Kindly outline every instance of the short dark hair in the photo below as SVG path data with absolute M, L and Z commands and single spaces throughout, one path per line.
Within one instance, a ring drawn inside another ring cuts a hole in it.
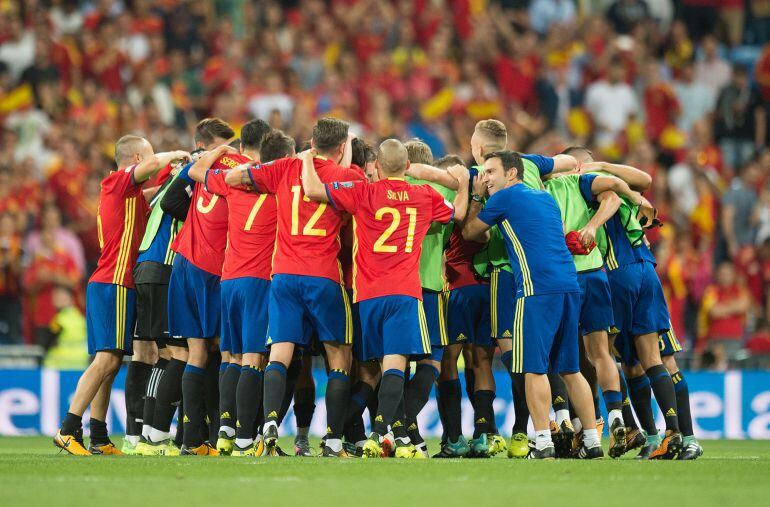
M 566 155 L 570 155 L 574 156 L 577 153 L 584 153 L 593 159 L 593 152 L 585 146 L 577 145 L 573 145 L 575 146 L 570 146 L 564 149 L 560 154 Z
M 319 119 L 313 128 L 312 137 L 316 149 L 320 152 L 325 153 L 337 147 L 346 141 L 348 134 L 349 124 L 342 120 L 327 117 Z
M 453 154 L 448 154 L 434 161 L 435 166 L 442 169 L 446 169 L 454 165 L 466 165 L 462 159 L 459 155 Z
M 241 130 L 241 144 L 243 149 L 260 151 L 265 137 L 270 133 L 272 129 L 268 123 L 260 119 L 256 119 L 250 121 L 243 126 Z
M 502 150 L 489 153 L 484 156 L 484 161 L 494 158 L 500 158 L 504 172 L 507 173 L 511 170 L 515 170 L 516 179 L 521 179 L 524 171 L 523 163 L 521 157 L 517 152 L 509 150 Z
M 352 155 L 352 163 L 362 168 L 368 163 L 376 161 L 376 153 L 373 147 L 363 140 L 359 138 L 354 138 L 351 143 Z
M 235 136 L 235 133 L 228 123 L 220 118 L 205 118 L 196 125 L 195 136 L 195 141 L 200 142 L 206 145 L 213 143 L 216 138 L 229 139 Z
M 261 162 L 267 162 L 291 156 L 295 148 L 295 141 L 281 130 L 275 129 L 266 135 L 262 141 L 260 153 Z

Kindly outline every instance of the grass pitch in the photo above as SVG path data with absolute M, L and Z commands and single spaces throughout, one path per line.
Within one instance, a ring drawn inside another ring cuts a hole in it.
M 500 456 L 485 460 L 342 460 L 306 458 L 103 457 L 81 458 L 58 453 L 48 437 L 0 437 L 0 486 L 2 505 L 31 507 L 60 505 L 151 506 L 243 505 L 344 506 L 405 505 L 474 507 L 517 504 L 596 505 L 767 505 L 770 501 L 770 441 L 705 441 L 705 455 L 695 462 L 636 462 L 629 458 L 587 462 L 570 460 L 545 462 L 510 460 Z M 290 439 L 280 442 L 285 450 L 293 449 Z M 430 441 L 430 451 L 437 451 L 438 442 Z

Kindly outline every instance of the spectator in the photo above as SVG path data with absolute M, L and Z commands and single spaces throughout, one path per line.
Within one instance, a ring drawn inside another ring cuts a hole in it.
M 702 54 L 695 65 L 695 81 L 710 87 L 715 97 L 725 85 L 726 86 L 730 81 L 732 70 L 729 63 L 725 59 L 720 56 L 718 41 L 715 36 L 709 35 L 704 38 L 702 42 Z
M 19 78 L 24 70 L 32 64 L 35 56 L 35 36 L 33 31 L 25 28 L 22 21 L 19 16 L 4 14 L 7 18 L 7 24 L 8 30 L 7 35 L 2 43 L 0 43 L 0 62 L 4 62 L 8 67 L 12 78 L 15 80 Z
M 20 288 L 21 266 L 22 253 L 20 236 L 16 230 L 16 224 L 11 214 L 0 214 L 0 344 L 18 343 L 21 337 L 21 311 Z
M 607 12 L 607 17 L 616 32 L 620 34 L 627 34 L 633 31 L 634 28 L 645 21 L 649 18 L 649 10 L 647 4 L 644 0 L 615 0 L 610 6 Z
M 731 263 L 725 262 L 718 266 L 716 274 L 716 283 L 711 285 L 707 288 L 702 303 L 700 316 L 701 324 L 701 330 L 698 347 L 701 352 L 705 350 L 711 352 L 715 358 L 715 368 L 723 371 L 727 369 L 730 361 L 734 360 L 741 349 L 749 310 L 751 306 L 751 299 L 749 293 L 736 276 L 735 269 Z
M 752 161 L 743 168 L 738 178 L 734 178 L 729 190 L 723 195 L 721 221 L 723 234 L 730 257 L 734 259 L 742 247 L 749 245 L 754 245 L 756 234 L 756 209 L 758 202 L 758 198 L 755 186 L 758 181 L 758 164 Z
M 613 143 L 619 134 L 624 131 L 631 117 L 638 113 L 638 102 L 633 90 L 623 79 L 625 73 L 623 65 L 619 60 L 615 60 L 610 65 L 607 79 L 600 80 L 590 85 L 586 92 L 585 106 L 595 125 L 596 131 L 596 142 L 598 146 L 605 147 Z
M 62 226 L 62 221 L 61 214 L 55 206 L 48 206 L 42 210 L 40 221 L 41 229 L 32 232 L 25 238 L 24 247 L 25 254 L 31 258 L 35 258 L 40 250 L 45 250 L 43 235 L 48 232 L 53 236 L 55 242 L 62 250 L 66 251 L 73 261 L 78 273 L 82 276 L 85 272 L 85 259 L 82 245 L 75 234 L 66 228 Z
M 742 166 L 750 159 L 754 152 L 764 146 L 765 141 L 766 119 L 765 111 L 758 93 L 750 87 L 747 69 L 737 64 L 733 69 L 731 83 L 722 89 L 717 100 L 716 115 L 716 135 L 726 164 L 734 169 Z
M 50 331 L 50 326 L 56 314 L 53 298 L 54 291 L 58 287 L 63 287 L 71 291 L 76 289 L 82 278 L 77 269 L 75 262 L 61 244 L 57 243 L 54 233 L 51 229 L 45 229 L 41 232 L 40 239 L 41 245 L 34 254 L 29 257 L 24 276 L 24 286 L 27 297 L 27 317 L 32 327 L 34 336 L 34 342 L 47 350 L 55 343 L 55 335 Z
M 541 35 L 545 35 L 553 24 L 558 24 L 565 25 L 573 23 L 576 17 L 576 9 L 573 0 L 533 0 L 530 6 L 529 11 L 532 27 L 537 32 Z
M 150 104 L 156 109 L 160 120 L 164 125 L 169 126 L 174 124 L 175 118 L 175 111 L 173 101 L 170 90 L 162 81 L 156 80 L 153 70 L 150 66 L 145 66 L 139 70 L 136 84 L 128 88 L 127 93 L 127 97 L 128 101 L 135 110 L 140 110 L 144 107 Z
M 687 26 L 687 30 L 696 41 L 701 40 L 705 35 L 713 34 L 718 20 L 718 13 L 717 6 L 725 0 L 681 0 L 681 16 Z
M 56 313 L 50 324 L 50 331 L 54 337 L 53 344 L 45 356 L 43 366 L 52 369 L 83 369 L 88 366 L 89 358 L 86 343 L 86 320 L 82 312 L 75 304 L 70 290 L 62 287 L 56 287 L 53 291 L 52 298 Z
M 714 110 L 716 97 L 712 90 L 705 84 L 695 79 L 695 68 L 693 62 L 688 62 L 683 65 L 681 72 L 680 78 L 674 85 L 677 97 L 682 108 L 677 124 L 678 128 L 685 133 L 690 133 L 695 122 L 703 118 Z

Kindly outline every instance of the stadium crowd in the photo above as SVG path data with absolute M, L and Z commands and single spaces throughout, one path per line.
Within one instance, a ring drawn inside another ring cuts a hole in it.
M 197 120 L 210 115 L 225 118 L 236 128 L 252 118 L 262 118 L 304 144 L 317 116 L 334 116 L 350 120 L 354 131 L 375 145 L 387 137 L 423 139 L 437 157 L 453 152 L 472 162 L 469 140 L 478 119 L 497 117 L 508 127 L 509 148 L 551 155 L 572 144 L 590 145 L 603 159 L 628 163 L 653 174 L 654 187 L 646 197 L 659 209 L 664 226 L 649 233 L 667 294 L 673 325 L 681 340 L 697 351 L 692 366 L 724 368 L 750 353 L 770 355 L 770 152 L 766 149 L 770 99 L 770 2 L 759 0 L 504 0 L 396 0 L 201 1 L 27 0 L 0 2 L 0 343 L 34 343 L 51 350 L 50 365 L 65 367 L 73 357 L 61 348 L 83 349 L 85 323 L 82 313 L 85 283 L 99 256 L 96 219 L 100 180 L 113 166 L 113 141 L 127 132 L 145 136 L 159 152 L 188 146 Z

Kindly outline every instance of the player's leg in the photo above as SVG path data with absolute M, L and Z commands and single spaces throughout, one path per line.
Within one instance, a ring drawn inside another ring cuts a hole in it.
M 620 381 L 623 407 L 622 407 L 624 423 L 627 430 L 626 434 L 625 451 L 626 453 L 643 446 L 646 440 L 645 436 L 637 424 L 632 407 L 629 388 L 622 368 L 618 366 L 619 377 Z
M 660 439 L 656 426 L 652 409 L 652 393 L 650 381 L 638 360 L 628 360 L 627 364 L 624 360 L 623 369 L 627 380 L 629 391 L 629 395 L 634 411 L 645 434 L 645 441 L 639 454 L 636 459 L 648 459 L 651 454 L 657 449 L 660 444 Z
M 171 441 L 170 428 L 174 415 L 181 406 L 182 396 L 182 379 L 189 355 L 187 349 L 186 340 L 178 338 L 170 338 L 167 345 L 171 358 L 163 371 L 163 375 L 159 378 L 151 427 L 147 440 L 148 447 L 144 449 L 143 454 L 167 454 L 167 450 L 174 452 L 173 445 Z M 183 432 L 183 417 L 179 417 L 177 432 Z
M 205 445 L 204 426 L 206 417 L 205 400 L 205 381 L 204 377 L 209 357 L 207 340 L 202 338 L 188 338 L 187 342 L 189 354 L 182 378 L 182 389 L 184 434 L 182 452 L 191 452 Z
M 144 401 L 153 366 L 158 360 L 156 343 L 151 340 L 140 340 L 135 337 L 133 344 L 134 352 L 132 359 L 127 368 L 125 385 L 126 431 L 123 448 L 125 453 L 134 455 L 142 432 L 144 407 Z
M 156 340 L 158 349 L 158 358 L 156 362 L 153 366 L 145 395 L 143 410 L 143 421 L 141 438 L 136 451 L 137 454 L 143 454 L 146 449 L 146 445 L 149 439 L 154 419 L 158 389 L 172 356 L 170 351 L 166 344 L 166 338 L 160 338 Z
M 609 352 L 609 339 L 608 334 L 604 329 L 583 335 L 583 339 L 587 358 L 595 369 L 598 384 L 601 388 L 605 406 L 608 412 L 608 419 L 610 439 L 609 455 L 614 458 L 621 456 L 625 451 L 625 426 L 622 414 L 622 399 L 619 376 L 616 364 Z
M 112 387 L 117 370 L 104 380 L 91 404 L 89 427 L 90 425 L 90 438 L 88 450 L 93 455 L 124 455 L 121 451 L 117 449 L 109 438 L 106 420 L 112 391 Z
M 562 378 L 558 373 L 552 371 L 547 374 L 551 392 L 551 405 L 554 411 L 555 419 L 550 425 L 552 440 L 554 444 L 557 458 L 567 458 L 572 450 L 575 433 L 572 421 L 570 419 L 569 396 L 566 384 Z
M 497 453 L 491 448 L 490 437 L 498 432 L 494 420 L 494 411 L 493 404 L 495 397 L 495 384 L 491 366 L 494 355 L 494 344 L 480 344 L 478 339 L 474 344 L 473 351 L 474 393 L 474 430 L 473 439 L 469 442 L 470 450 L 469 456 L 478 457 L 489 457 Z
M 303 456 L 307 457 L 312 455 L 308 438 L 310 426 L 315 408 L 315 384 L 312 373 L 313 364 L 312 355 L 305 355 L 303 360 L 299 376 L 294 393 L 294 413 L 296 421 L 295 452 L 295 456 Z
M 118 285 L 90 282 L 87 287 L 86 302 L 88 346 L 89 354 L 95 355 L 94 359 L 79 380 L 68 411 L 59 430 L 54 438 L 54 445 L 72 454 L 79 455 L 90 455 L 89 451 L 84 447 L 82 437 L 82 417 L 87 407 L 92 403 L 103 384 L 117 372 L 120 367 L 124 353 L 132 354 L 132 333 L 135 321 L 135 291 Z
M 681 460 L 695 460 L 703 454 L 703 449 L 695 437 L 691 413 L 689 390 L 687 383 L 676 362 L 675 353 L 682 349 L 673 331 L 673 329 L 660 337 L 663 343 L 661 354 L 663 363 L 671 376 L 674 386 L 677 403 L 678 420 L 683 439 L 683 447 L 678 457 Z
M 254 428 L 263 394 L 264 370 L 267 363 L 267 356 L 263 353 L 251 353 L 247 352 L 242 355 L 242 366 L 236 391 L 237 412 L 238 416 L 236 427 L 236 438 L 234 443 L 233 454 L 239 456 L 250 455 L 255 437 Z
M 362 352 L 358 357 L 356 373 L 357 380 L 351 391 L 350 401 L 346 417 L 345 430 L 346 440 L 356 443 L 356 454 L 359 455 L 366 439 L 365 429 L 363 421 L 363 411 L 377 399 L 376 389 L 380 381 L 381 371 L 379 362 L 366 359 Z
M 444 429 L 445 441 L 440 452 L 433 457 L 462 457 L 468 453 L 469 448 L 462 434 L 461 415 L 462 390 L 459 378 L 457 363 L 463 348 L 463 343 L 454 343 L 445 347 L 442 359 L 442 365 L 438 384 L 439 400 L 443 407 L 444 418 L 442 422 Z M 450 331 L 450 337 L 453 336 Z

